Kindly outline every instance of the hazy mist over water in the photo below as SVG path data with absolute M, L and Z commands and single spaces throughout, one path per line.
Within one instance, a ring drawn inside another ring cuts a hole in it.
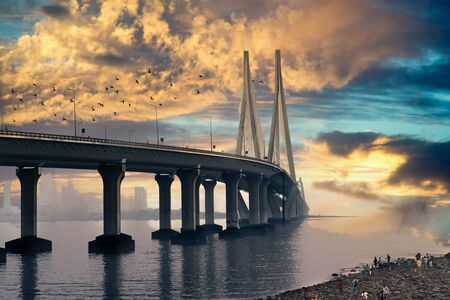
M 188 246 L 171 245 L 167 242 L 152 241 L 149 234 L 158 228 L 157 221 L 122 221 L 122 231 L 133 236 L 136 241 L 136 252 L 128 254 L 115 256 L 88 255 L 87 242 L 102 232 L 102 222 L 91 221 L 81 222 L 38 222 L 38 235 L 53 241 L 53 252 L 29 257 L 17 255 L 8 255 L 6 264 L 0 265 L 0 298 L 5 299 L 24 297 L 71 299 L 107 297 L 112 298 L 173 298 L 188 297 L 197 299 L 216 298 L 249 298 L 262 297 L 282 291 L 316 283 L 328 279 L 332 273 L 346 267 L 351 267 L 363 262 L 370 262 L 375 255 L 383 257 L 389 252 L 392 257 L 413 255 L 417 252 L 442 254 L 450 250 L 433 242 L 407 234 L 374 235 L 359 238 L 344 234 L 333 233 L 319 228 L 328 222 L 335 223 L 341 220 L 308 220 L 301 223 L 279 226 L 273 234 L 260 237 L 247 237 L 236 240 L 220 240 L 215 236 L 209 239 L 206 245 Z M 16 223 L 0 223 L 0 244 L 20 236 L 20 226 Z M 179 221 L 173 221 L 174 228 L 179 228 Z M 222 225 L 225 220 L 218 220 Z

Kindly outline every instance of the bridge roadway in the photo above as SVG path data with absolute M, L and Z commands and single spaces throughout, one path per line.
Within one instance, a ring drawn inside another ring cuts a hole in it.
M 204 235 L 197 232 L 220 231 L 219 227 L 214 224 L 213 191 L 216 181 L 223 181 L 226 186 L 227 230 L 221 232 L 221 237 L 234 236 L 239 235 L 239 210 L 243 202 L 238 190 L 245 190 L 249 192 L 249 227 L 255 230 L 266 229 L 267 218 L 296 217 L 303 213 L 305 205 L 297 184 L 283 168 L 267 161 L 250 157 L 183 147 L 105 139 L 12 131 L 0 131 L 0 166 L 17 166 L 17 175 L 21 183 L 21 213 L 22 237 L 14 243 L 8 242 L 6 248 L 14 252 L 22 252 L 24 239 L 29 238 L 37 239 L 32 248 L 49 248 L 34 245 L 41 240 L 36 237 L 36 198 L 35 191 L 41 167 L 98 170 L 103 179 L 104 187 L 104 235 L 97 238 L 103 252 L 105 247 L 120 250 L 123 243 L 132 239 L 120 232 L 120 184 L 126 171 L 155 173 L 160 192 L 160 230 L 153 234 L 155 238 L 170 237 L 173 243 L 202 242 Z M 182 226 L 180 235 L 170 228 L 170 188 L 174 174 L 180 178 L 182 189 Z M 198 189 L 201 183 L 205 188 L 205 203 L 206 223 L 204 230 L 200 230 L 199 217 Z M 285 195 L 285 211 L 282 215 L 283 198 L 278 195 Z M 89 249 L 95 252 L 95 243 L 91 242 Z

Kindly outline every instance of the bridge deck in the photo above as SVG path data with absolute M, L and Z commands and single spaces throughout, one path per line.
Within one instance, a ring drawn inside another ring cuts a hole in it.
M 219 180 L 222 172 L 242 172 L 246 174 L 262 174 L 272 178 L 272 185 L 276 190 L 287 189 L 291 186 L 296 184 L 284 169 L 267 161 L 250 157 L 218 152 L 182 147 L 106 139 L 14 131 L 0 131 L 0 165 L 9 166 L 37 166 L 55 168 L 86 169 L 97 169 L 100 164 L 117 163 L 126 158 L 127 170 L 132 171 L 158 173 L 174 173 L 181 168 L 192 168 L 201 167 L 205 175 Z

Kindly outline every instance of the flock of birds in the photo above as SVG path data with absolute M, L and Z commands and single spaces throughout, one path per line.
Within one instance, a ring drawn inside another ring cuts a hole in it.
M 111 83 L 105 86 L 105 92 L 109 94 L 114 93 L 117 95 L 122 94 L 119 89 L 114 87 Z M 17 111 L 20 107 L 20 105 L 25 104 L 24 97 L 23 95 L 17 98 L 18 104 L 12 106 L 13 111 Z M 33 98 L 37 99 L 39 95 L 37 91 L 41 86 L 34 82 L 32 84 L 33 88 L 33 92 L 30 94 Z M 104 108 L 106 106 L 101 102 L 97 102 L 96 105 L 91 105 L 91 111 L 94 112 L 98 109 Z M 125 98 L 119 101 L 122 104 L 127 104 L 129 109 L 132 107 L 132 103 L 128 102 Z M 11 87 L 11 95 L 17 95 L 18 91 Z M 195 88 L 193 91 L 193 94 L 197 95 L 201 93 L 199 89 Z M 148 67 L 146 71 L 147 75 L 152 74 L 152 70 Z M 58 92 L 56 88 L 53 84 L 51 91 L 55 93 Z M 41 106 L 45 106 L 46 104 L 44 100 L 40 100 L 39 102 Z M 72 98 L 68 98 L 71 103 L 75 103 L 74 95 Z M 119 114 L 116 110 L 111 114 L 114 116 L 118 116 Z M 197 78 L 203 79 L 205 75 L 199 74 Z M 53 118 L 57 118 L 58 116 L 54 111 L 52 114 Z M 117 76 L 114 76 L 115 81 L 119 81 L 121 79 Z M 174 85 L 173 82 L 169 82 L 169 86 L 171 89 Z M 66 117 L 62 115 L 61 120 L 63 121 L 67 121 Z M 95 117 L 91 117 L 91 122 L 96 122 Z M 140 83 L 138 79 L 135 79 L 135 82 L 138 86 Z M 37 123 L 37 119 L 33 119 L 31 123 Z M 264 84 L 264 81 L 260 80 L 259 79 L 258 83 Z M 150 96 L 150 100 L 154 100 L 153 96 Z M 16 123 L 15 118 L 11 122 Z M 176 100 L 177 96 L 172 99 Z M 161 102 L 158 106 L 162 106 Z M 256 80 L 252 80 L 253 82 Z M 23 93 L 24 94 L 28 93 Z

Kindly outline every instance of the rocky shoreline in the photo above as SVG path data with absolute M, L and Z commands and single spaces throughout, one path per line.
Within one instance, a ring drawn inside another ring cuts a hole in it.
M 349 274 L 341 274 L 335 279 L 319 284 L 290 291 L 266 298 L 269 300 L 282 299 L 312 299 L 316 300 L 333 299 L 379 299 L 378 294 L 382 291 L 384 284 L 388 286 L 390 292 L 388 298 L 389 300 L 400 299 L 450 299 L 450 253 L 442 257 L 433 257 L 433 267 L 423 266 L 416 268 L 405 263 L 386 263 L 377 268 L 371 268 L 370 272 L 366 271 Z M 358 280 L 357 292 L 352 287 L 352 283 L 354 279 Z M 343 291 L 338 290 L 338 282 L 341 278 L 343 282 Z M 362 293 L 367 292 L 368 297 L 364 298 Z

